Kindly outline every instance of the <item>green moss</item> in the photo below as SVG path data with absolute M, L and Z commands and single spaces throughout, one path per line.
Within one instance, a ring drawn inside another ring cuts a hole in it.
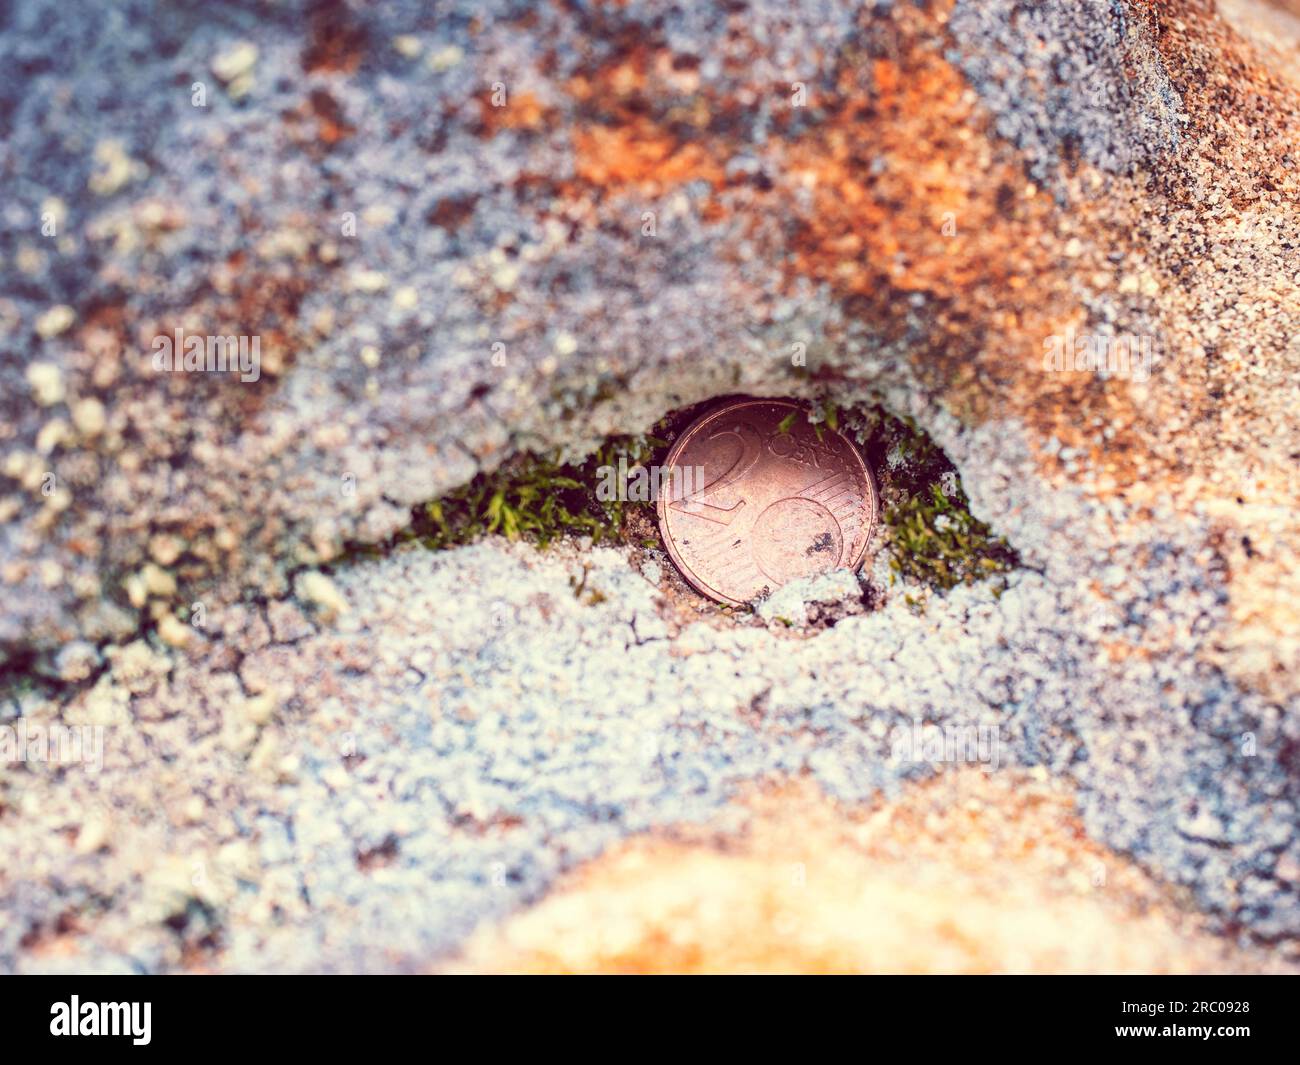
M 584 562 L 581 577 L 570 576 L 569 584 L 576 598 L 585 602 L 589 605 L 597 605 L 607 600 L 605 593 L 597 589 L 587 589 L 587 581 L 592 567 Z M 584 599 L 584 590 L 586 594 Z
M 654 437 L 612 437 L 582 464 L 561 463 L 557 455 L 540 456 L 530 453 L 515 457 L 491 473 L 477 475 L 469 484 L 421 507 L 415 508 L 410 525 L 393 538 L 394 542 L 418 541 L 433 550 L 465 544 L 487 534 L 499 534 L 511 539 L 525 538 L 543 547 L 562 535 L 589 536 L 597 543 L 619 537 L 628 508 L 645 504 L 597 498 L 601 466 L 617 467 L 621 457 L 629 467 L 647 462 L 656 448 L 666 447 L 666 442 Z
M 1006 541 L 970 513 L 969 501 L 951 463 L 931 439 L 910 418 L 898 419 L 875 407 L 848 414 L 845 425 L 856 429 L 879 482 L 882 501 L 882 521 L 889 533 L 884 547 L 894 579 L 943 591 L 960 584 L 995 578 L 1005 586 L 1003 575 L 1019 565 L 1018 557 Z
M 971 516 L 964 493 L 958 488 L 955 499 L 949 499 L 942 487 L 931 485 L 929 495 L 920 494 L 905 500 L 886 511 L 884 518 L 892 533 L 890 567 L 896 574 L 939 589 L 948 589 L 960 583 L 971 583 L 1015 568 L 1016 557 L 1004 540 L 993 535 L 987 525 Z

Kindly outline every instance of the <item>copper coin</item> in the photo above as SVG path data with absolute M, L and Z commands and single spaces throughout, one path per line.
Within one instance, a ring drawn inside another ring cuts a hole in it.
M 730 403 L 699 418 L 681 435 L 664 460 L 669 478 L 656 503 L 660 530 L 672 560 L 695 588 L 718 601 L 739 605 L 771 593 L 792 580 L 843 567 L 856 569 L 863 561 L 877 519 L 878 501 L 872 473 L 855 445 L 843 434 L 822 424 L 820 435 L 807 418 L 803 404 L 781 400 L 744 400 Z

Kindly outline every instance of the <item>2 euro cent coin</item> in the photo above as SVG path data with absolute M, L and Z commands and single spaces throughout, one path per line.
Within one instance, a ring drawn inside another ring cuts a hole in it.
M 781 400 L 740 400 L 711 411 L 689 425 L 663 460 L 669 474 L 657 502 L 658 522 L 667 551 L 686 579 L 700 592 L 720 602 L 741 605 L 771 593 L 790 581 L 840 568 L 857 569 L 865 557 L 878 515 L 878 498 L 873 476 L 860 451 L 847 436 L 824 425 L 810 424 L 803 404 Z

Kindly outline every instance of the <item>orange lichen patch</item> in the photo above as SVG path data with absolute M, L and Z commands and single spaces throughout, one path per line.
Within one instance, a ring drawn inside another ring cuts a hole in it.
M 322 88 L 311 92 L 309 96 L 309 104 L 318 124 L 318 136 L 321 142 L 329 147 L 354 134 L 355 129 L 345 121 L 340 107 L 334 97 Z
M 922 295 L 938 310 L 931 335 L 914 346 L 914 360 L 925 382 L 948 396 L 952 409 L 970 419 L 1032 413 L 1036 407 L 1068 412 L 1061 426 L 1071 432 L 1094 411 L 1110 411 L 1123 387 L 1090 375 L 1071 380 L 1042 374 L 1043 341 L 1080 313 L 1080 296 L 1069 264 L 1060 253 L 1063 215 L 1051 198 L 1026 180 L 1021 154 L 990 134 L 990 121 L 964 78 L 946 59 L 942 10 L 896 11 L 897 31 L 888 57 L 850 51 L 841 56 L 834 87 L 814 92 L 811 120 L 797 123 L 795 108 L 776 109 L 766 168 L 772 187 L 745 186 L 741 230 L 769 261 L 786 263 L 791 288 L 810 279 L 828 284 L 848 302 L 854 318 L 869 320 L 885 339 L 905 331 L 915 337 L 909 295 Z M 716 192 L 700 210 L 708 220 L 726 219 L 741 203 L 727 197 L 726 161 L 742 148 L 727 135 L 733 121 L 752 111 L 752 102 L 701 95 L 697 71 L 679 67 L 670 52 L 635 43 L 616 60 L 572 79 L 565 86 L 580 111 L 572 132 L 577 182 L 603 192 L 655 195 L 700 179 Z M 772 226 L 770 221 L 791 218 L 794 225 Z
M 574 132 L 575 168 L 578 179 L 606 188 L 633 185 L 660 192 L 690 181 L 705 180 L 718 189 L 725 183 L 725 176 L 721 165 L 700 145 L 675 139 L 648 120 L 643 120 L 630 127 L 591 126 Z
M 769 198 L 784 203 L 799 223 L 781 258 L 790 264 L 791 284 L 810 277 L 840 293 L 857 318 L 870 320 L 885 339 L 906 331 L 915 338 L 911 296 L 924 297 L 931 334 L 913 345 L 913 362 L 925 382 L 946 396 L 951 408 L 967 420 L 1030 414 L 1038 408 L 1070 411 L 1070 424 L 1077 424 L 1079 412 L 1106 402 L 1107 383 L 1096 379 L 1048 379 L 1041 370 L 1044 340 L 1080 313 L 1079 289 L 1059 248 L 1064 244 L 1060 207 L 1026 178 L 1023 157 L 991 133 L 990 121 L 961 73 L 945 58 L 941 15 L 912 9 L 898 15 L 904 26 L 887 58 L 850 53 L 843 55 L 833 89 L 818 93 L 819 122 L 772 142 L 767 170 L 779 182 Z
M 287 137 L 309 155 L 318 158 L 355 132 L 355 128 L 346 121 L 341 108 L 334 96 L 324 89 L 315 89 L 295 108 L 283 112 Z
M 789 173 L 793 184 L 812 187 L 814 207 L 800 217 L 805 226 L 795 245 L 794 269 L 802 275 L 828 280 L 847 295 L 875 292 L 883 283 L 901 291 L 927 291 L 943 299 L 965 298 L 981 287 L 1018 291 L 1016 308 L 1043 303 L 1052 291 L 1040 280 L 1043 264 L 1023 254 L 1031 236 L 1051 231 L 1052 207 L 1029 186 L 1014 159 L 994 161 L 987 140 L 970 132 L 981 127 L 964 80 L 929 44 L 890 60 L 847 59 L 837 78 L 838 99 L 825 105 L 829 119 L 792 142 L 778 142 L 773 151 L 777 173 Z
M 614 61 L 589 73 L 579 73 L 568 81 L 566 89 L 574 100 L 584 104 L 594 104 L 612 107 L 644 93 L 647 89 L 648 71 L 652 63 L 646 49 L 637 47 Z
M 729 152 L 727 144 L 705 132 L 718 107 L 732 106 L 725 101 L 711 101 L 698 93 L 699 77 L 693 69 L 678 70 L 669 51 L 635 47 L 617 60 L 569 80 L 565 88 L 582 113 L 572 132 L 577 179 L 603 191 L 631 191 L 654 196 L 691 181 L 702 180 L 719 190 L 725 183 L 723 163 Z
M 856 811 L 837 807 L 808 786 L 794 785 L 752 797 L 745 804 L 753 817 L 741 836 L 722 835 L 706 826 L 628 842 L 574 873 L 536 907 L 474 937 L 455 968 L 483 971 L 567 973 L 850 972 L 1190 972 L 1257 971 L 1278 964 L 1210 935 L 1174 894 L 1133 865 L 1086 839 L 1069 794 L 1016 771 L 987 774 L 971 769 L 913 786 L 896 802 Z
M 301 60 L 304 71 L 308 73 L 321 72 L 354 73 L 359 67 L 368 44 L 368 34 L 364 26 L 356 20 L 343 0 L 314 0 L 309 9 L 309 41 Z
M 1300 586 L 1293 560 L 1295 484 L 1288 484 L 1276 471 L 1255 471 L 1237 480 L 1238 498 L 1201 499 L 1206 493 L 1194 486 L 1187 493 L 1214 522 L 1216 547 L 1225 569 L 1231 623 L 1220 634 L 1218 644 L 1225 668 L 1239 679 L 1283 703 L 1300 675 Z
M 552 116 L 552 110 L 545 106 L 532 92 L 507 93 L 499 106 L 493 102 L 491 89 L 480 98 L 481 120 L 481 134 L 486 137 L 494 136 L 502 130 L 512 130 L 535 132 L 543 128 Z

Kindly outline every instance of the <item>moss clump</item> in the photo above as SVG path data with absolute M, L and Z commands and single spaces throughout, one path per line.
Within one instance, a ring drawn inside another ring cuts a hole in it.
M 562 535 L 590 536 L 595 543 L 620 537 L 627 509 L 645 504 L 598 498 L 596 490 L 602 466 L 617 467 L 621 457 L 629 468 L 648 461 L 654 450 L 667 445 L 657 437 L 612 437 L 582 464 L 560 463 L 558 456 L 519 455 L 491 473 L 477 475 L 469 484 L 413 511 L 412 524 L 395 538 L 398 542 L 417 540 L 433 550 L 469 543 L 483 534 L 498 533 L 512 539 L 527 538 L 543 547 Z
M 949 499 L 942 486 L 931 485 L 928 499 L 922 494 L 888 509 L 884 519 L 892 531 L 891 569 L 897 574 L 942 590 L 1009 571 L 1018 565 L 1015 554 L 1002 538 L 994 536 L 988 526 L 971 516 L 964 492 L 958 487 L 955 499 Z
M 890 568 L 895 578 L 939 590 L 1002 575 L 1020 565 L 1014 550 L 985 524 L 974 517 L 953 465 L 933 442 L 910 418 L 898 419 L 875 407 L 846 414 L 846 425 L 856 430 L 879 480 L 882 500 L 882 520 L 890 534 L 884 549 L 888 552 Z

